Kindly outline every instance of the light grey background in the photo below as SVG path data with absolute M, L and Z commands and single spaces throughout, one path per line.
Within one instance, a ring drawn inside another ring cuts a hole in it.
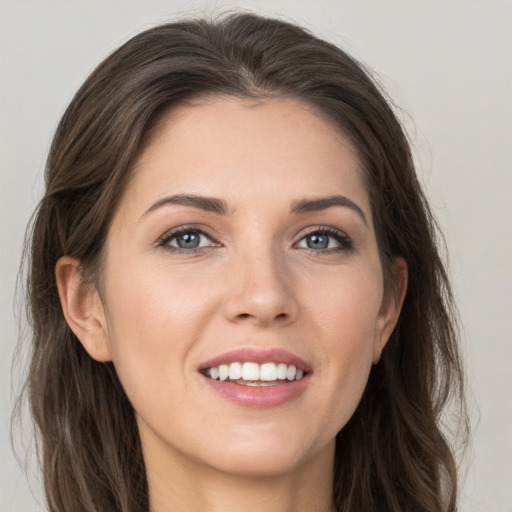
M 8 435 L 10 410 L 12 405 L 10 364 L 16 337 L 12 303 L 24 227 L 42 191 L 43 166 L 53 130 L 68 101 L 89 72 L 109 52 L 141 30 L 181 14 L 219 12 L 234 7 L 248 8 L 265 14 L 283 14 L 335 42 L 371 66 L 398 105 L 407 111 L 403 119 L 412 137 L 423 182 L 446 235 L 450 254 L 450 266 L 464 327 L 464 347 L 473 399 L 473 417 L 481 416 L 475 432 L 472 460 L 463 492 L 462 512 L 512 512 L 512 217 L 509 206 L 512 189 L 512 4 L 511 0 L 288 0 L 227 2 L 167 0 L 81 0 L 0 0 L 0 223 L 0 317 L 1 321 L 0 402 L 0 512 L 29 512 L 43 510 L 36 477 L 33 497 L 11 452 Z

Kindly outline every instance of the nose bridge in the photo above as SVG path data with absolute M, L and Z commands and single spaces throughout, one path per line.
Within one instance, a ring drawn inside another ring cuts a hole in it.
M 231 293 L 227 301 L 226 312 L 227 316 L 231 321 L 252 320 L 260 324 L 267 324 L 273 321 L 288 321 L 294 318 L 297 313 L 298 305 L 293 292 L 293 281 L 284 250 L 279 249 L 272 241 L 266 240 L 246 247 L 236 255 L 236 261 L 230 274 L 230 280 L 232 280 Z

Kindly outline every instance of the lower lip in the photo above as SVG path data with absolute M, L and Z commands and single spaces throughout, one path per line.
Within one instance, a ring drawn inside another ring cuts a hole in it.
M 214 380 L 205 376 L 201 375 L 202 378 L 210 388 L 212 390 L 223 398 L 237 405 L 254 408 L 267 408 L 276 407 L 286 403 L 298 397 L 304 392 L 310 381 L 310 375 L 307 375 L 299 380 L 276 385 L 266 386 L 247 386 L 231 382 Z

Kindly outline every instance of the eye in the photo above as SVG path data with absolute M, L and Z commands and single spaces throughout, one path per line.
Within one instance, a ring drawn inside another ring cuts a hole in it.
M 165 247 L 171 250 L 184 251 L 192 251 L 216 245 L 210 234 L 203 230 L 198 228 L 182 227 L 167 233 L 160 241 L 159 246 Z
M 296 245 L 298 248 L 316 251 L 335 252 L 341 250 L 352 249 L 352 242 L 348 236 L 341 231 L 331 228 L 322 228 L 309 232 L 306 236 L 302 237 Z

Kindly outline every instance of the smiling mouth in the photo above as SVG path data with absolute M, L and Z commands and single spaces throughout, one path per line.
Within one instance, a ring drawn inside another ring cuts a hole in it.
M 269 362 L 261 364 L 253 362 L 235 362 L 228 364 L 223 364 L 205 369 L 201 371 L 203 375 L 213 380 L 224 382 L 229 382 L 247 386 L 272 386 L 281 385 L 302 379 L 308 374 L 302 369 L 298 368 L 294 365 L 288 365 L 284 363 L 277 363 Z

